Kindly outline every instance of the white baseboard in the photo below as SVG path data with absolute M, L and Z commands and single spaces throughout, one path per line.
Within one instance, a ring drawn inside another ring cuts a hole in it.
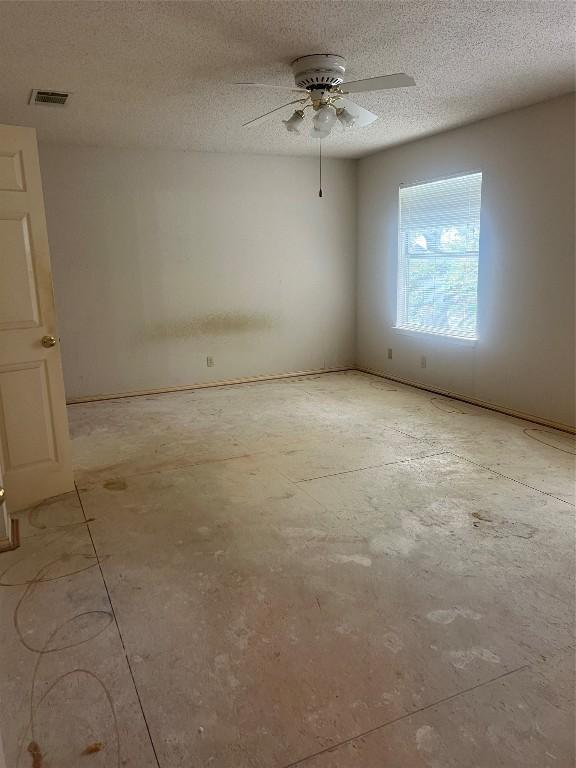
M 67 405 L 71 405 L 113 399 L 178 392 L 206 388 L 227 386 L 239 384 L 253 383 L 295 377 L 356 370 L 353 366 L 326 368 L 274 374 L 265 374 L 258 376 L 214 381 L 187 385 L 176 387 L 160 388 L 114 393 L 100 394 L 67 399 Z
M 198 383 L 176 387 L 160 388 L 114 393 L 101 394 L 72 398 L 66 401 L 70 405 L 147 395 L 170 393 L 199 389 L 269 381 L 287 378 L 348 371 L 356 371 L 373 375 L 422 390 L 441 395 L 460 401 L 535 423 L 570 433 L 576 434 L 575 426 L 549 420 L 524 412 L 443 389 L 430 387 L 408 379 L 392 376 L 382 371 L 365 367 L 347 366 L 272 374 L 266 374 L 258 376 Z
M 438 388 L 434 388 L 406 379 L 389 375 L 388 373 L 374 369 L 362 367 L 357 367 L 356 370 L 419 389 L 444 396 L 473 405 L 491 410 L 538 424 L 574 434 L 576 433 L 576 427 L 574 426 L 541 418 L 532 414 L 512 409 L 493 403 L 481 400 L 450 391 Z

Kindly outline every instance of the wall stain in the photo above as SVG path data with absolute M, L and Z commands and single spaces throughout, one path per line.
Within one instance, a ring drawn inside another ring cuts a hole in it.
M 277 322 L 273 315 L 256 312 L 238 312 L 229 312 L 215 313 L 188 318 L 179 319 L 157 324 L 143 331 L 140 335 L 142 341 L 157 341 L 167 339 L 185 339 L 190 337 L 227 335 L 270 330 Z

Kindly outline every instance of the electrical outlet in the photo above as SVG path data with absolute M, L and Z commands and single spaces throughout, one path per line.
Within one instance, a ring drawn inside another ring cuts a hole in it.
M 206 359 L 206 363 L 207 367 L 214 367 L 214 358 L 211 356 L 207 356 Z
M 387 351 L 387 359 L 391 360 L 393 357 L 393 353 L 392 348 L 388 348 Z
M 420 367 L 422 368 L 426 368 L 427 366 L 427 360 L 426 356 L 421 356 L 420 361 Z

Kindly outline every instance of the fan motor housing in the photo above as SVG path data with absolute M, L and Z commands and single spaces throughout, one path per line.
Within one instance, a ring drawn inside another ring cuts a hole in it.
M 315 54 L 301 57 L 293 61 L 291 65 L 294 74 L 295 82 L 298 87 L 310 90 L 329 90 L 340 85 L 343 81 L 346 67 L 346 60 L 341 56 L 334 54 Z

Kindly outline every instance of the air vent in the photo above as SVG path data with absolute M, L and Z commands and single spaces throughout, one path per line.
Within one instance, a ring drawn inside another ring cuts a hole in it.
M 28 104 L 33 104 L 57 106 L 65 106 L 70 95 L 68 92 L 59 91 L 45 90 L 33 89 Z

